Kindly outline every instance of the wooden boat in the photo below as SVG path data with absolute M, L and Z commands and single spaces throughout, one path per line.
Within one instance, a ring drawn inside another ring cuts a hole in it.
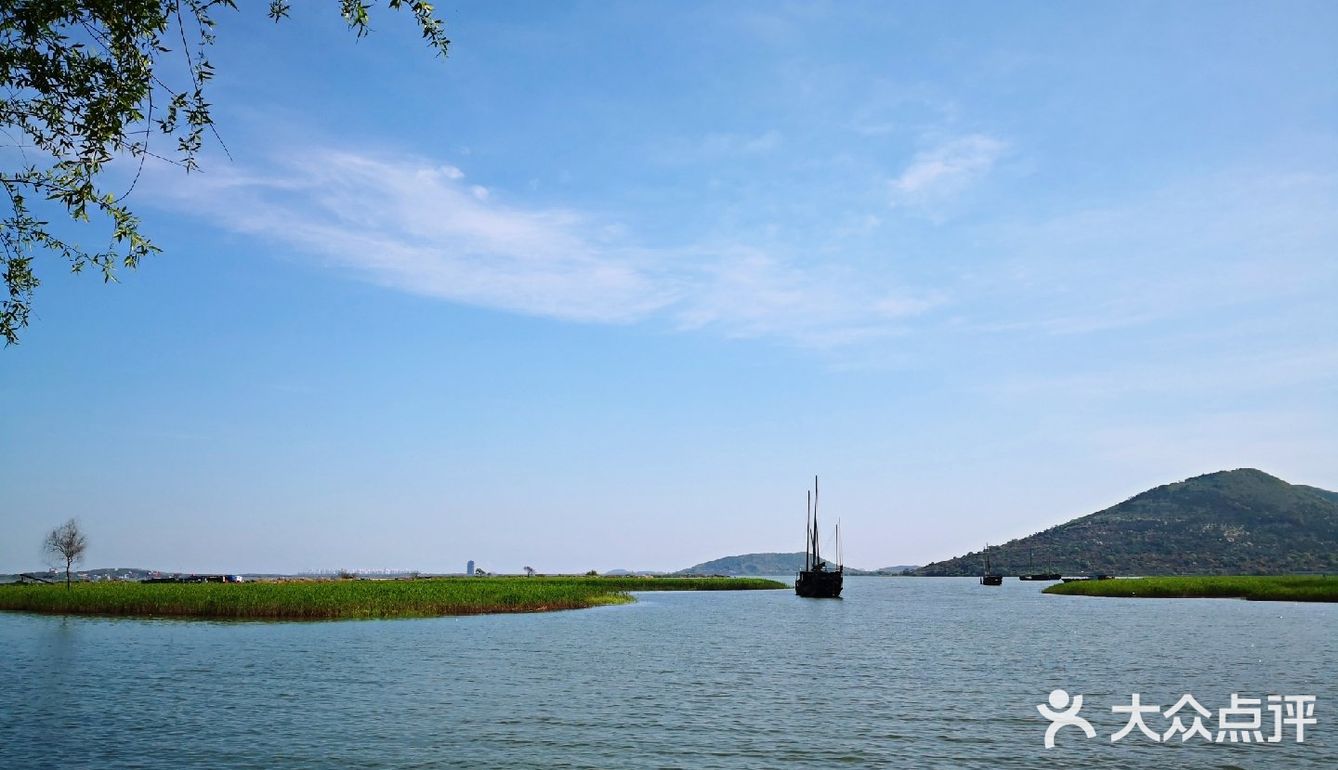
M 998 586 L 1002 585 L 1003 575 L 992 571 L 990 565 L 988 551 L 989 547 L 987 543 L 984 553 L 984 573 L 980 578 L 980 584 L 988 586 Z
M 814 488 L 809 495 L 806 516 L 807 531 L 804 569 L 798 573 L 795 584 L 795 591 L 798 596 L 809 598 L 839 598 L 843 585 L 843 566 L 840 562 L 840 546 L 839 523 L 837 529 L 838 562 L 833 569 L 819 554 L 819 531 L 817 517 L 818 479 L 815 475 Z
M 1035 572 L 1032 552 L 1029 548 L 1029 562 L 1028 573 L 1019 576 L 1019 580 L 1026 581 L 1052 581 L 1061 580 L 1063 576 L 1059 573 L 1047 572 Z
M 1102 573 L 1097 573 L 1092 575 L 1079 577 L 1062 578 L 1062 581 L 1066 583 L 1073 582 L 1078 582 L 1092 580 L 1104 580 L 1115 579 L 1114 576 Z

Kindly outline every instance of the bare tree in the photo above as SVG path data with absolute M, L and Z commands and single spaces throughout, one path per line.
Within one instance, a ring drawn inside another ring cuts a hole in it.
M 528 577 L 533 577 L 535 573 L 535 569 L 530 566 L 525 566 L 524 569 Z
M 72 518 L 47 534 L 44 544 L 44 550 L 53 557 L 65 560 L 65 568 L 67 591 L 70 587 L 71 581 L 71 568 L 74 563 L 81 561 L 87 547 L 87 540 L 85 535 L 80 529 L 76 520 Z

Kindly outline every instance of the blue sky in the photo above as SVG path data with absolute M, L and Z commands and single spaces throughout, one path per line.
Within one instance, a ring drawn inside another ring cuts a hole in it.
M 844 522 L 847 562 L 864 567 L 927 562 L 1032 532 L 1117 502 L 1148 487 L 1219 469 L 1254 466 L 1291 481 L 1338 489 L 1338 93 L 1338 9 L 1332 3 L 924 3 L 461 3 L 442 9 L 453 44 L 448 59 L 433 58 L 405 17 L 380 9 L 371 36 L 355 41 L 331 9 L 301 8 L 277 27 L 253 9 L 221 18 L 214 116 L 232 159 L 212 146 L 198 175 L 150 167 L 131 199 L 164 252 L 110 287 L 46 261 L 33 321 L 21 344 L 0 353 L 0 572 L 40 566 L 42 532 L 75 515 L 90 533 L 89 565 L 240 571 L 364 568 L 460 569 L 467 558 L 491 570 L 674 569 L 726 554 L 801 548 L 803 493 L 812 474 L 822 473 L 824 512 Z

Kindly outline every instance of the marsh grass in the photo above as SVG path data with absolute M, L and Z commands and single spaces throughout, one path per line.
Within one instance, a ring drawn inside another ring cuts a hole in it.
M 1288 576 L 1175 576 L 1080 581 L 1051 585 L 1043 592 L 1054 594 L 1117 597 L 1161 598 L 1239 598 L 1258 601 L 1289 601 L 1338 602 L 1338 576 L 1308 575 Z
M 412 617 L 563 610 L 631 602 L 630 591 L 716 590 L 743 590 L 784 588 L 780 582 L 751 578 L 527 577 L 493 577 L 485 578 L 440 578 L 409 580 L 297 580 L 227 584 L 151 584 L 116 582 L 78 583 L 67 590 L 64 585 L 13 585 L 0 587 L 0 610 L 117 616 L 311 620 L 332 619 Z

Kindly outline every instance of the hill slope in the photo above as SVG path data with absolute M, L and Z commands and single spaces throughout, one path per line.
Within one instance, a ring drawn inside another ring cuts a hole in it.
M 675 573 L 679 575 L 773 576 L 796 573 L 803 568 L 805 555 L 802 551 L 793 553 L 754 553 L 724 557 L 698 564 Z M 896 575 L 914 567 L 906 566 L 889 567 L 876 570 L 862 570 L 853 568 L 847 565 L 844 572 L 848 575 Z
M 803 569 L 805 555 L 802 551 L 795 553 L 755 553 L 723 557 L 698 564 L 680 571 L 679 574 L 727 575 L 731 576 L 766 575 L 787 575 Z
M 1303 485 L 1294 485 L 1297 490 L 1304 490 L 1317 495 L 1324 499 L 1328 500 L 1332 502 L 1338 503 L 1338 492 L 1329 491 L 1315 487 Z
M 1029 553 L 1034 554 L 1035 569 L 1075 574 L 1094 572 L 1129 575 L 1194 574 L 1267 574 L 1338 571 L 1338 493 L 1292 484 L 1255 469 L 1240 469 L 1209 474 L 1151 489 L 1115 506 L 990 549 L 991 566 L 1010 576 L 1028 571 Z M 921 575 L 980 575 L 983 558 L 978 551 L 927 565 L 914 572 Z

